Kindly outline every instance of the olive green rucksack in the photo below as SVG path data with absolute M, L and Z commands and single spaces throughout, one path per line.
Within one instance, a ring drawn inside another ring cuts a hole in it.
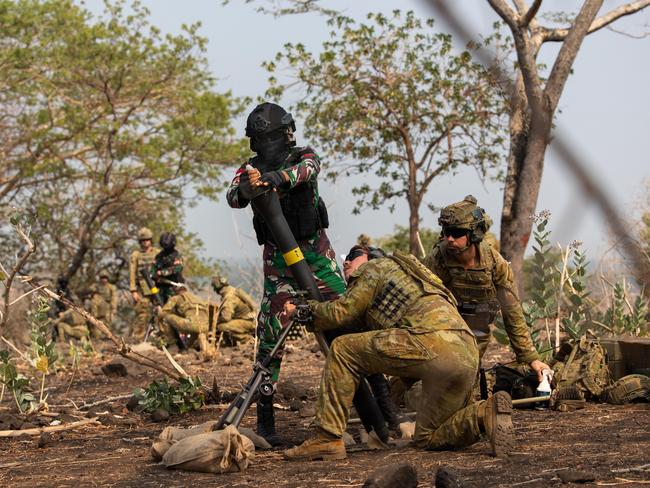
M 622 377 L 614 383 L 604 392 L 603 399 L 607 403 L 619 405 L 634 402 L 650 402 L 650 377 L 639 374 L 633 374 Z
M 613 383 L 607 364 L 607 354 L 605 350 L 600 344 L 597 338 L 588 338 L 586 335 L 577 340 L 571 340 L 563 344 L 551 362 L 554 373 L 554 379 L 558 390 L 570 387 L 574 388 L 587 400 L 600 400 L 604 392 Z

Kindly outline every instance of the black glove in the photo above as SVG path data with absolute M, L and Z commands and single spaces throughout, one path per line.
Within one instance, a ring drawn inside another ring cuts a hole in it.
M 261 176 L 261 181 L 264 183 L 268 183 L 269 186 L 273 188 L 277 188 L 281 185 L 287 181 L 284 176 L 284 173 L 281 169 L 276 171 L 272 171 L 265 173 Z
M 249 174 L 246 170 L 245 172 L 241 174 L 239 182 L 239 186 L 238 191 L 240 196 L 247 201 L 251 200 L 253 196 L 253 188 L 250 181 Z

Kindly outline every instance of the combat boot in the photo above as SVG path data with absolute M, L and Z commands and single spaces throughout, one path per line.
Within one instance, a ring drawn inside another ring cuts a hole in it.
M 343 439 L 330 434 L 320 428 L 318 433 L 314 438 L 306 440 L 299 446 L 284 451 L 283 455 L 285 459 L 294 461 L 303 460 L 317 460 L 321 459 L 325 461 L 345 459 L 347 455 Z
M 273 399 L 273 395 L 266 397 L 261 397 L 257 402 L 257 433 L 267 441 L 272 446 L 279 446 L 282 442 L 275 429 Z
M 493 455 L 497 457 L 507 457 L 514 448 L 514 430 L 512 422 L 512 401 L 510 395 L 504 391 L 499 391 L 485 401 L 479 408 L 479 424 L 483 429 L 484 433 L 488 436 L 492 449 Z

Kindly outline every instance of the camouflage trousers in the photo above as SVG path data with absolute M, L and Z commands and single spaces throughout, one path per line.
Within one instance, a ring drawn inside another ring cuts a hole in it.
M 264 291 L 258 317 L 257 335 L 259 339 L 258 356 L 263 357 L 269 354 L 275 345 L 283 329 L 289 325 L 290 321 L 283 312 L 284 304 L 294 297 L 298 288 L 290 270 L 284 260 L 282 252 L 276 247 L 267 243 L 264 248 L 263 254 L 264 262 Z M 306 261 L 309 265 L 325 300 L 334 300 L 345 291 L 345 281 L 336 261 L 336 257 L 325 232 L 321 230 L 317 234 L 314 239 L 300 242 L 300 247 Z M 270 366 L 273 382 L 278 380 L 283 349 L 281 348 L 273 359 Z
M 72 310 L 66 310 L 61 316 L 60 318 L 55 321 L 54 325 L 57 329 L 58 335 L 58 340 L 62 342 L 66 340 L 66 337 L 70 337 L 80 339 L 89 335 L 89 331 L 85 319 Z
M 234 319 L 226 322 L 221 322 L 217 324 L 217 329 L 220 334 L 221 332 L 221 341 L 224 346 L 233 346 L 239 343 L 247 342 L 253 338 L 255 331 L 255 319 Z
M 467 404 L 478 367 L 478 354 L 474 337 L 466 331 L 439 330 L 421 334 L 414 334 L 404 329 L 389 329 L 344 335 L 334 340 L 327 358 L 321 380 L 316 421 L 321 428 L 339 437 L 345 431 L 354 395 L 361 377 L 377 373 L 421 379 L 423 383 L 423 392 L 417 410 L 414 440 L 419 447 L 430 449 L 441 449 L 463 447 L 476 442 L 480 437 L 478 414 L 479 403 Z
M 130 337 L 139 341 L 143 340 L 149 323 L 153 316 L 152 304 L 149 297 L 144 296 L 134 305 L 135 315 L 136 315 L 131 327 Z
M 198 320 L 193 320 L 170 313 L 165 313 L 159 321 L 159 325 L 162 336 L 168 344 L 172 344 L 176 343 L 176 335 L 174 330 L 179 333 L 190 334 L 194 334 L 207 333 L 208 329 L 208 324 L 207 317 L 204 321 Z

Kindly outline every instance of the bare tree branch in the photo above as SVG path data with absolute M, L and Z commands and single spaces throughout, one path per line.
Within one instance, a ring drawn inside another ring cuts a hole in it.
M 35 246 L 23 230 L 22 226 L 19 223 L 12 226 L 16 232 L 25 243 L 26 247 L 24 254 L 20 257 L 8 276 L 4 281 L 5 290 L 4 295 L 4 308 L 0 323 L 0 331 L 6 324 L 7 319 L 8 321 L 10 303 L 9 302 L 10 293 L 13 281 L 16 275 L 22 268 L 29 258 L 36 250 Z
M 592 22 L 588 30 L 587 35 L 595 32 L 605 27 L 624 16 L 631 15 L 649 6 L 650 0 L 641 0 L 619 6 L 606 14 L 598 18 Z M 569 29 L 554 29 L 542 28 L 543 34 L 544 42 L 563 42 L 569 33 Z

